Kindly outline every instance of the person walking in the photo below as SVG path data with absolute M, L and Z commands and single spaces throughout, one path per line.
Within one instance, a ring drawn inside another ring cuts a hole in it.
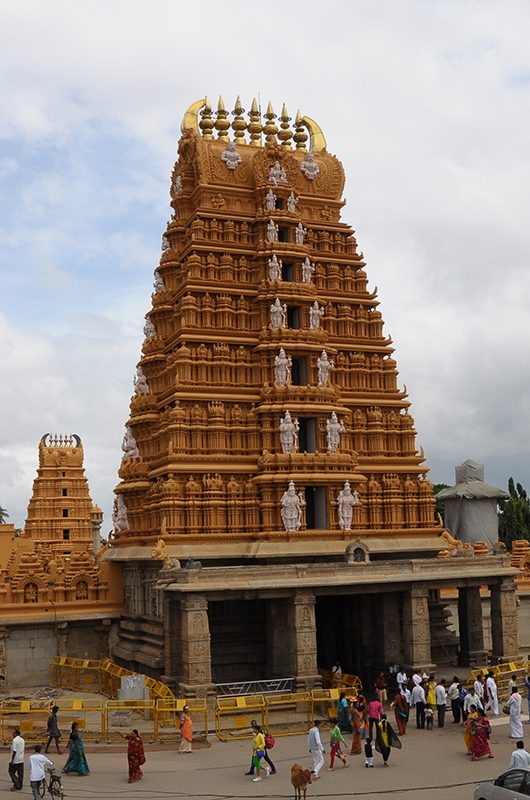
M 62 771 L 67 774 L 72 773 L 76 773 L 79 775 L 88 775 L 90 772 L 85 754 L 83 742 L 80 734 L 78 730 L 78 722 L 73 722 L 71 726 L 71 730 L 68 743 L 69 757 Z
M 313 767 L 312 774 L 314 779 L 318 779 L 320 776 L 320 772 L 324 764 L 324 756 L 325 750 L 322 744 L 320 733 L 321 720 L 315 718 L 313 725 L 308 734 L 308 748 L 313 760 Z
M 475 761 L 486 755 L 490 758 L 494 757 L 492 753 L 489 741 L 491 733 L 491 729 L 489 721 L 484 712 L 478 711 L 477 716 L 472 722 L 472 743 L 471 760 Z
M 520 740 L 516 742 L 516 749 L 512 753 L 510 762 L 507 769 L 518 768 L 530 768 L 530 753 L 528 753 L 524 747 L 524 741 Z
M 256 773 L 252 780 L 253 782 L 262 781 L 261 774 L 260 775 L 262 769 L 261 760 L 265 754 L 265 736 L 260 726 L 256 724 L 253 728 L 252 755 L 254 768 Z M 266 766 L 262 768 L 267 776 L 268 776 L 270 772 L 269 766 Z
M 189 706 L 185 705 L 180 716 L 180 724 L 181 740 L 178 753 L 192 753 L 192 742 L 193 736 L 192 721 L 189 712 Z
M 358 696 L 352 700 L 351 709 L 351 717 L 353 737 L 350 753 L 352 755 L 361 754 L 361 734 L 365 724 L 364 714 L 360 707 L 360 698 Z
M 401 750 L 401 743 L 391 726 L 387 721 L 386 714 L 383 714 L 377 726 L 376 743 L 376 750 L 383 756 L 383 765 L 387 768 L 392 746 Z
M 517 686 L 513 687 L 512 688 L 510 696 L 507 701 L 507 706 L 509 710 L 510 734 L 511 738 L 520 739 L 524 736 L 521 718 L 522 698 L 518 691 Z
M 425 711 L 426 701 L 425 690 L 421 684 L 416 684 L 412 690 L 411 697 L 411 705 L 416 709 L 416 725 L 417 729 L 425 729 Z
M 453 718 L 453 724 L 459 724 L 461 717 L 460 690 L 459 677 L 455 676 L 447 691 L 447 698 L 451 706 L 451 710 Z
M 262 733 L 264 738 L 264 754 L 263 759 L 267 764 L 270 769 L 270 774 L 272 775 L 276 774 L 276 768 L 274 764 L 270 758 L 268 754 L 267 741 L 267 737 L 264 732 L 262 727 L 261 727 L 254 718 L 251 722 L 251 726 L 254 732 L 258 731 Z M 253 776 L 254 774 L 255 767 L 253 754 L 252 753 L 250 768 L 246 775 Z
M 388 698 L 388 687 L 384 672 L 381 671 L 378 675 L 375 680 L 375 690 L 377 698 L 383 707 Z
M 60 707 L 54 705 L 48 718 L 47 725 L 48 740 L 44 752 L 48 754 L 49 746 L 54 739 L 58 755 L 62 753 L 59 746 L 60 736 L 60 731 L 58 727 L 57 713 Z
M 410 707 L 405 694 L 402 690 L 398 690 L 393 701 L 394 712 L 398 733 L 401 736 L 406 735 L 406 729 L 409 717 Z
M 471 704 L 467 712 L 467 716 L 464 725 L 464 729 L 463 736 L 468 754 L 471 755 L 473 747 L 474 723 L 478 717 L 478 709 L 476 704 Z
M 20 731 L 17 727 L 13 733 L 11 748 L 11 756 L 8 769 L 8 772 L 13 784 L 10 791 L 21 790 L 23 786 L 25 742 L 21 736 Z
M 40 744 L 34 745 L 34 753 L 29 757 L 30 779 L 30 785 L 33 795 L 34 800 L 41 800 L 40 789 L 41 783 L 45 778 L 45 766 L 53 766 L 53 762 L 40 752 L 42 748 Z
M 128 763 L 128 782 L 131 783 L 138 781 L 144 776 L 141 767 L 146 761 L 144 748 L 142 740 L 137 729 L 133 729 L 131 733 L 126 734 L 119 732 L 120 736 L 128 741 L 127 755 Z
M 486 682 L 486 686 L 488 694 L 488 702 L 485 708 L 486 711 L 491 710 L 495 716 L 499 716 L 498 692 L 493 670 L 489 670 Z
M 342 735 L 341 729 L 338 723 L 330 730 L 330 765 L 327 771 L 332 771 L 334 768 L 334 763 L 336 756 L 342 761 L 343 767 L 347 766 L 346 756 L 342 752 L 341 745 L 347 745 Z
M 464 706 L 463 706 L 465 714 L 469 715 L 471 707 L 474 706 L 476 710 L 484 710 L 482 703 L 480 699 L 474 690 L 468 692 L 464 700 Z
M 435 689 L 435 694 L 438 722 L 438 727 L 443 728 L 445 724 L 445 718 L 447 706 L 447 692 L 445 687 L 446 683 L 445 679 L 441 679 Z
M 345 696 L 345 692 L 341 692 L 337 704 L 337 722 L 342 732 L 352 733 L 352 729 L 349 711 L 349 703 Z
M 524 677 L 524 682 L 527 692 L 527 696 L 528 714 L 529 718 L 527 722 L 530 724 L 530 665 L 527 672 Z
M 403 690 L 407 686 L 408 680 L 406 672 L 403 668 L 399 668 L 399 669 L 396 675 L 396 680 L 397 686 L 399 690 Z
M 374 768 L 374 762 L 372 741 L 370 737 L 368 737 L 365 742 L 364 748 L 365 756 L 365 768 Z
M 430 674 L 427 681 L 424 686 L 426 695 L 426 705 L 431 708 L 434 712 L 436 705 L 436 697 L 435 690 L 437 685 L 434 674 Z

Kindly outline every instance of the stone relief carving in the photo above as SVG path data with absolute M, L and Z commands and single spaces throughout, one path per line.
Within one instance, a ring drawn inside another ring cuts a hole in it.
M 281 501 L 281 515 L 283 524 L 286 531 L 296 531 L 300 530 L 302 522 L 302 511 L 305 506 L 305 500 L 302 493 L 296 493 L 294 482 L 290 481 L 287 489 L 282 496 Z
M 226 165 L 229 170 L 235 170 L 241 162 L 241 156 L 236 150 L 236 146 L 235 142 L 229 142 L 225 150 L 221 154 L 221 159 Z
M 274 367 L 275 381 L 278 386 L 285 386 L 290 383 L 291 379 L 292 358 L 286 355 L 284 348 L 280 348 L 279 354 L 275 358 Z
M 312 180 L 316 178 L 320 171 L 320 167 L 314 159 L 313 153 L 309 152 L 301 163 L 300 168 L 303 173 L 307 179 Z
M 321 354 L 317 360 L 317 365 L 318 385 L 323 386 L 327 385 L 330 376 L 330 372 L 334 369 L 334 362 L 330 360 L 325 350 L 323 350 Z
M 324 306 L 319 306 L 318 301 L 315 300 L 313 304 L 309 310 L 309 326 L 310 330 L 317 330 L 320 328 L 321 320 L 325 314 Z
M 125 532 L 129 530 L 127 508 L 123 495 L 119 494 L 114 498 L 112 518 L 115 532 Z
M 357 491 L 351 492 L 350 482 L 346 481 L 343 488 L 337 498 L 338 518 L 340 530 L 351 530 L 352 519 L 353 515 L 353 508 L 359 504 L 359 497 Z
M 333 411 L 326 423 L 327 452 L 330 454 L 336 453 L 340 445 L 340 434 L 345 432 L 345 426 L 338 418 L 335 411 Z
M 307 283 L 312 283 L 313 276 L 315 271 L 315 265 L 311 263 L 307 256 L 302 264 L 302 282 Z
M 268 269 L 269 279 L 272 281 L 280 281 L 282 274 L 282 261 L 278 259 L 276 255 L 274 254 L 268 262 Z
M 125 432 L 122 443 L 123 456 L 122 460 L 125 460 L 140 457 L 138 446 L 135 438 L 132 433 L 130 428 L 127 425 Z
M 274 329 L 279 329 L 287 326 L 287 308 L 286 304 L 281 305 L 279 298 L 276 298 L 274 302 L 270 307 L 271 319 L 271 327 Z
M 299 424 L 297 419 L 292 419 L 289 411 L 286 411 L 284 416 L 280 421 L 279 429 L 280 441 L 283 453 L 286 454 L 297 452 L 298 448 L 298 442 Z
M 142 367 L 139 366 L 136 371 L 136 374 L 134 380 L 134 388 L 135 394 L 149 394 L 149 388 L 146 377 L 143 371 Z
M 286 172 L 284 168 L 277 159 L 274 164 L 270 167 L 268 175 L 268 182 L 274 185 L 287 184 L 287 177 Z

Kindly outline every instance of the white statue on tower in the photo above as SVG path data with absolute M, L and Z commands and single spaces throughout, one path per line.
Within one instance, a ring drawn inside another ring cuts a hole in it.
M 320 167 L 314 159 L 314 155 L 310 151 L 300 165 L 301 170 L 307 179 L 314 180 L 320 171 Z
M 327 385 L 329 378 L 331 369 L 334 369 L 334 362 L 330 360 L 325 350 L 323 350 L 317 361 L 318 386 L 323 386 Z
M 292 190 L 287 200 L 287 208 L 288 212 L 293 213 L 297 210 L 296 209 L 298 202 L 298 198 L 296 197 L 295 196 L 293 191 Z
M 289 411 L 286 411 L 284 416 L 280 421 L 279 429 L 281 446 L 283 454 L 290 454 L 298 451 L 298 440 L 299 424 L 297 419 L 292 419 Z
M 302 493 L 296 493 L 294 482 L 290 481 L 287 489 L 282 496 L 281 501 L 281 515 L 283 524 L 286 531 L 296 531 L 300 530 L 302 522 L 302 510 L 306 504 Z
M 242 159 L 240 154 L 236 150 L 236 146 L 235 142 L 229 142 L 226 148 L 221 155 L 221 159 L 226 165 L 229 170 L 235 170 L 240 163 Z
M 340 445 L 340 434 L 345 432 L 346 429 L 342 421 L 339 420 L 334 410 L 326 423 L 327 437 L 327 450 L 328 454 L 332 454 L 336 452 Z
M 158 269 L 154 273 L 154 287 L 155 293 L 165 291 L 165 284 L 163 279 Z
M 129 527 L 126 504 L 121 494 L 118 494 L 114 499 L 112 516 L 114 531 L 118 533 L 128 531 Z
M 274 185 L 284 184 L 287 183 L 287 178 L 286 173 L 284 168 L 278 160 L 269 168 L 268 182 Z
M 265 203 L 265 207 L 267 211 L 271 211 L 275 210 L 277 197 L 273 192 L 270 187 L 266 196 Z
M 162 254 L 170 250 L 171 248 L 169 241 L 166 234 L 163 234 L 162 239 L 161 250 Z
M 292 358 L 286 355 L 284 348 L 280 348 L 279 354 L 275 358 L 274 368 L 275 376 L 275 381 L 278 386 L 285 386 L 290 383 L 291 379 Z
M 183 191 L 183 186 L 182 179 L 181 175 L 177 175 L 174 180 L 173 185 L 174 192 L 177 196 L 181 194 Z
M 295 240 L 296 244 L 304 244 L 304 238 L 307 233 L 307 229 L 303 226 L 301 222 L 299 222 L 295 230 Z
M 313 275 L 315 271 L 315 266 L 313 262 L 313 265 L 307 256 L 302 264 L 302 282 L 307 283 L 311 283 L 312 281 Z
M 122 450 L 124 454 L 122 460 L 130 459 L 139 457 L 139 451 L 138 446 L 136 440 L 131 431 L 130 427 L 127 426 L 125 432 L 122 443 Z
M 135 394 L 147 394 L 150 392 L 146 377 L 143 371 L 142 367 L 137 367 L 136 374 L 134 380 L 134 386 Z
M 340 529 L 348 531 L 351 530 L 353 511 L 354 506 L 358 505 L 360 501 L 357 491 L 351 492 L 350 482 L 346 481 L 343 488 L 337 497 L 338 519 Z
M 156 330 L 154 325 L 152 321 L 149 317 L 146 317 L 144 326 L 143 330 L 146 341 L 156 337 Z
M 321 320 L 324 315 L 324 306 L 319 306 L 318 301 L 315 300 L 313 304 L 309 310 L 309 326 L 310 330 L 318 330 L 320 326 Z
M 274 253 L 272 257 L 268 262 L 268 267 L 269 279 L 272 281 L 280 281 L 282 273 L 282 261 L 278 259 Z
M 271 318 L 271 327 L 274 329 L 279 329 L 287 326 L 287 308 L 286 304 L 281 305 L 279 298 L 276 298 L 273 304 L 272 303 L 270 308 Z
M 278 224 L 277 226 L 272 219 L 267 225 L 266 238 L 268 242 L 275 243 L 273 242 L 278 242 L 279 232 Z

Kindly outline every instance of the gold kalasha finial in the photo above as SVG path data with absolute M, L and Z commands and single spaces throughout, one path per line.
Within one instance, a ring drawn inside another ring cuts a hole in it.
M 294 141 L 296 144 L 296 150 L 306 150 L 306 143 L 308 136 L 302 121 L 303 119 L 299 109 L 296 115 L 295 124 L 295 128 Z
M 263 128 L 263 131 L 265 135 L 267 142 L 275 142 L 275 137 L 278 132 L 278 127 L 273 123 L 276 118 L 271 102 L 269 101 L 266 112 L 264 115 L 267 121 Z
M 214 122 L 211 116 L 211 106 L 207 97 L 205 97 L 204 107 L 201 112 L 201 120 L 199 126 L 203 134 L 203 138 L 208 140 L 212 140 L 213 138 L 212 132 L 214 127 Z
M 247 127 L 247 125 L 242 115 L 245 109 L 242 106 L 240 97 L 238 95 L 233 112 L 234 118 L 232 122 L 232 128 L 234 132 L 234 138 L 236 142 L 241 139 L 244 144 L 244 133 Z
M 281 129 L 278 135 L 283 147 L 290 149 L 290 140 L 292 139 L 293 135 L 292 131 L 290 130 L 289 123 L 291 119 L 288 115 L 285 103 L 284 102 L 280 118 L 281 124 Z
M 257 102 L 255 98 L 253 99 L 249 116 L 250 121 L 248 124 L 248 129 L 250 136 L 250 145 L 255 147 L 260 146 L 261 132 L 262 134 L 263 127 L 261 123 L 261 117 Z
M 219 96 L 217 111 L 217 118 L 215 124 L 215 128 L 219 131 L 218 135 L 218 139 L 222 141 L 230 141 L 227 132 L 230 127 L 230 124 L 227 118 L 228 115 L 226 111 L 222 97 Z

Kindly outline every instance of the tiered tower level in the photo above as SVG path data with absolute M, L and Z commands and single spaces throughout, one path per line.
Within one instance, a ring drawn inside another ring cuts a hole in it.
M 414 425 L 406 392 L 399 389 L 391 338 L 385 336 L 375 291 L 368 291 L 364 260 L 350 226 L 340 220 L 345 172 L 339 160 L 327 152 L 325 138 L 315 121 L 297 114 L 293 129 L 285 105 L 278 120 L 270 104 L 263 118 L 254 100 L 247 120 L 238 97 L 231 121 L 221 99 L 215 114 L 206 98 L 193 104 L 184 117 L 170 192 L 173 214 L 165 232 L 132 399 L 115 502 L 113 546 L 150 543 L 161 537 L 166 545 L 201 544 L 197 552 L 215 557 L 221 542 L 304 541 L 310 553 L 312 541 L 337 542 L 359 537 L 431 537 L 437 527 L 432 491 L 422 453 L 416 449 Z

